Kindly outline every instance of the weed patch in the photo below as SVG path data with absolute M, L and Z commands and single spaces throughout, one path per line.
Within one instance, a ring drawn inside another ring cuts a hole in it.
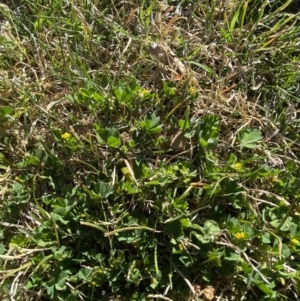
M 300 185 L 299 174 L 299 15 L 295 1 L 236 0 L 194 1 L 32 1 L 23 0 L 0 4 L 0 262 L 0 295 L 3 300 L 199 300 L 295 300 L 299 298 L 299 257 L 300 253 L 299 206 Z

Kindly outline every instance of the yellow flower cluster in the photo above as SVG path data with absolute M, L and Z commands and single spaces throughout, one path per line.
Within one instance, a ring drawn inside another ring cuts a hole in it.
M 299 242 L 296 238 L 292 238 L 294 239 L 291 239 L 291 243 L 294 245 L 298 245 L 299 243 Z
M 192 95 L 196 93 L 197 91 L 197 89 L 195 87 L 191 86 L 188 91 L 190 95 Z
M 25 181 L 19 177 L 17 175 L 15 178 L 15 182 L 16 181 L 22 184 L 26 182 Z
M 150 93 L 150 91 L 146 89 L 141 89 L 138 94 L 139 96 L 139 97 L 143 98 L 149 95 Z
M 241 163 L 238 162 L 233 165 L 233 169 L 237 171 L 241 171 L 243 167 Z
M 234 235 L 236 239 L 240 240 L 244 239 L 245 235 L 245 233 L 243 232 L 239 232 L 235 234 Z
M 67 132 L 65 132 L 65 133 L 61 135 L 61 138 L 65 140 L 69 139 L 71 135 Z

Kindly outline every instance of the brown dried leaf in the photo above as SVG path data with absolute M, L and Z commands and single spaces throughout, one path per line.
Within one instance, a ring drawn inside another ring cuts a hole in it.
M 215 291 L 214 287 L 213 286 L 209 286 L 207 287 L 201 291 L 204 296 L 205 300 L 210 301 L 214 299 Z
M 164 147 L 171 148 L 174 150 L 187 150 L 190 146 L 190 140 L 184 136 L 184 132 L 180 130 L 170 135 L 169 139 L 167 141 L 164 145 Z
M 160 44 L 156 43 L 150 43 L 149 46 L 149 51 L 151 55 L 152 55 L 162 63 L 167 66 L 171 67 L 172 68 L 176 71 L 182 74 L 188 73 L 187 72 L 185 65 L 177 58 L 175 54 L 168 46 L 164 45 L 161 42 Z

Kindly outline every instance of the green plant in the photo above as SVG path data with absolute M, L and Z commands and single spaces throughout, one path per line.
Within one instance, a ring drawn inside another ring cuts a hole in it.
M 300 214 L 298 85 L 299 79 L 299 16 L 291 10 L 292 1 L 220 1 L 111 1 L 25 1 L 1 4 L 0 91 L 0 270 L 0 295 L 3 300 L 205 300 L 295 300 L 300 296 L 299 267 L 300 245 L 299 218 Z

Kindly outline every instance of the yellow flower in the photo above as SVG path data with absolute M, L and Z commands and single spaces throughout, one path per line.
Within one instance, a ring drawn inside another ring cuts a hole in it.
M 191 86 L 188 91 L 190 95 L 191 94 L 192 95 L 196 93 L 197 91 L 195 87 Z
M 150 91 L 146 89 L 141 89 L 138 94 L 139 96 L 139 97 L 143 98 L 149 95 L 150 93 Z
M 180 243 L 178 244 L 179 250 L 183 251 L 182 250 L 184 249 L 182 244 Z
M 244 239 L 245 235 L 245 233 L 243 232 L 239 232 L 235 234 L 234 233 L 235 238 L 239 240 Z
M 241 163 L 238 162 L 233 165 L 233 169 L 237 171 L 241 171 L 242 169 L 243 168 Z
M 274 176 L 270 178 L 272 182 L 280 182 L 280 179 L 279 181 L 278 176 Z
M 15 180 L 20 183 L 23 184 L 25 181 L 19 177 L 17 177 L 19 176 L 15 177 Z
M 71 135 L 67 132 L 65 132 L 65 133 L 61 135 L 61 138 L 65 140 L 69 139 Z
M 296 238 L 292 238 L 294 239 L 291 239 L 291 243 L 294 245 L 298 245 L 299 243 L 299 242 Z
M 97 282 L 93 281 L 92 280 L 91 285 L 95 286 L 97 284 L 95 283 Z

